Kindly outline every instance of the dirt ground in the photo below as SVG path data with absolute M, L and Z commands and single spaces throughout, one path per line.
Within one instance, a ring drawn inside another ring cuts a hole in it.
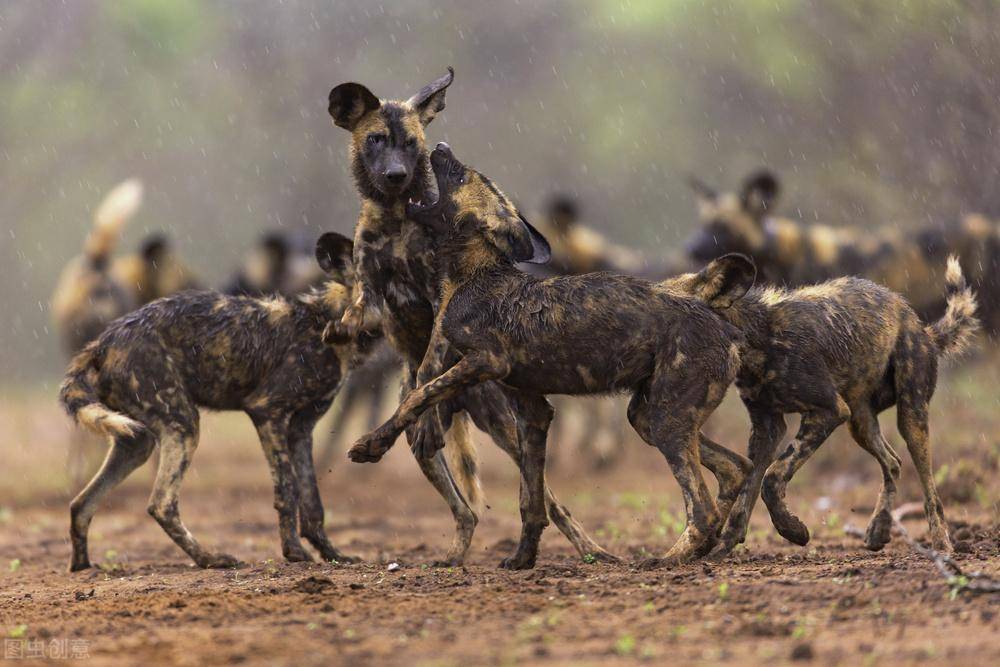
M 973 596 L 948 581 L 897 537 L 883 553 L 868 553 L 843 528 L 849 524 L 863 527 L 878 490 L 878 467 L 839 431 L 789 488 L 792 505 L 813 529 L 813 540 L 805 549 L 783 542 L 770 527 L 763 506 L 758 507 L 746 548 L 727 560 L 645 572 L 633 566 L 644 556 L 664 552 L 683 528 L 683 506 L 666 464 L 658 454 L 627 435 L 618 466 L 595 471 L 591 457 L 572 447 L 579 409 L 569 411 L 551 462 L 551 486 L 599 542 L 624 559 L 621 565 L 584 564 L 552 526 L 545 533 L 538 565 L 532 572 L 507 572 L 496 568 L 518 536 L 515 470 L 482 435 L 479 439 L 489 507 L 477 533 L 465 568 L 430 568 L 451 540 L 448 510 L 420 477 L 405 446 L 398 446 L 380 466 L 356 466 L 339 457 L 321 481 L 329 532 L 337 545 L 365 559 L 363 564 L 286 564 L 281 560 L 267 467 L 245 416 L 208 414 L 203 420 L 202 443 L 182 493 L 181 514 L 201 541 L 242 558 L 248 565 L 228 571 L 197 570 L 144 511 L 153 471 L 144 467 L 113 494 L 91 528 L 91 559 L 100 566 L 88 572 L 68 574 L 67 503 L 74 489 L 64 473 L 69 428 L 53 403 L 54 387 L 39 392 L 8 393 L 0 406 L 0 427 L 10 437 L 0 478 L 0 623 L 7 660 L 85 654 L 89 664 L 404 664 L 408 665 L 664 663 L 735 664 L 1000 664 L 1000 594 Z M 963 569 L 1000 576 L 997 457 L 1000 440 L 995 364 L 973 364 L 948 376 L 935 400 L 932 426 L 938 475 Z M 747 431 L 741 406 L 730 396 L 711 423 L 711 435 L 743 451 Z M 899 502 L 921 499 L 914 472 L 907 461 Z M 882 426 L 905 459 L 905 449 L 886 414 Z M 919 518 L 906 522 L 911 534 L 923 536 L 925 523 Z

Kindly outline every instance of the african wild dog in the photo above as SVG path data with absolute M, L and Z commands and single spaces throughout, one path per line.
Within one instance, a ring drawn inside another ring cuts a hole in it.
M 430 340 L 440 285 L 434 253 L 441 239 L 428 228 L 407 218 L 406 202 L 423 200 L 433 189 L 424 129 L 445 106 L 445 94 L 454 77 L 450 67 L 447 74 L 426 86 L 405 102 L 381 100 L 361 84 L 347 83 L 336 86 L 329 95 L 329 108 L 334 124 L 351 132 L 350 155 L 353 175 L 362 201 L 360 218 L 356 227 L 354 258 L 358 274 L 353 305 L 345 312 L 342 324 L 348 333 L 362 328 L 367 314 L 381 312 L 384 332 L 404 363 L 403 392 L 426 379 L 418 370 Z M 441 564 L 461 564 L 471 541 L 482 503 L 474 446 L 468 434 L 466 415 L 521 467 L 525 465 L 522 445 L 526 420 L 522 407 L 506 390 L 495 383 L 486 383 L 455 396 L 454 400 L 406 433 L 423 473 L 449 505 L 456 522 L 455 540 Z M 582 556 L 614 561 L 614 557 L 596 544 L 546 487 L 544 500 L 551 518 Z M 441 452 L 446 437 L 451 441 L 448 450 L 458 459 L 456 483 Z M 432 351 L 434 355 L 454 355 L 446 346 Z
M 137 211 L 142 201 L 142 183 L 135 179 L 118 184 L 105 198 L 94 213 L 94 225 L 85 241 L 83 254 L 70 261 L 63 270 L 51 300 L 54 325 L 60 333 L 64 349 L 70 354 L 74 354 L 99 335 L 109 323 L 138 305 L 128 285 L 122 284 L 111 272 L 111 256 L 117 243 L 123 226 Z
M 440 193 L 437 203 L 411 206 L 409 215 L 444 237 L 438 260 L 443 269 L 441 304 L 436 317 L 430 351 L 447 342 L 463 356 L 447 370 L 438 355 L 428 354 L 428 372 L 438 376 L 409 393 L 391 419 L 351 448 L 352 460 L 376 461 L 390 448 L 402 430 L 434 413 L 430 408 L 471 386 L 490 380 L 510 386 L 524 416 L 526 434 L 522 486 L 528 493 L 522 504 L 522 535 L 516 554 L 505 562 L 507 568 L 532 568 L 541 534 L 548 522 L 543 501 L 546 436 L 553 413 L 546 394 L 581 395 L 631 391 L 628 418 L 643 439 L 663 452 L 683 491 L 688 520 L 687 530 L 667 554 L 668 561 L 679 561 L 704 554 L 712 547 L 721 518 L 699 470 L 701 460 L 711 469 L 728 469 L 721 486 L 734 494 L 742 483 L 743 458 L 703 438 L 699 454 L 699 430 L 738 372 L 740 331 L 717 316 L 700 298 L 674 294 L 649 281 L 607 272 L 541 280 L 516 269 L 515 262 L 544 260 L 550 251 L 547 242 L 518 212 L 510 200 L 485 177 L 459 162 L 446 144 L 439 144 L 430 157 Z M 752 273 L 715 284 L 702 297 L 728 304 L 750 288 Z
M 307 292 L 325 281 L 326 275 L 316 263 L 314 248 L 306 243 L 306 235 L 275 230 L 262 235 L 223 290 L 227 294 L 254 296 L 281 295 L 291 297 Z M 330 434 L 317 446 L 316 465 L 321 470 L 330 465 L 340 443 L 343 427 L 351 415 L 359 411 L 364 411 L 369 430 L 377 425 L 386 390 L 400 368 L 398 358 L 387 343 L 382 340 L 367 356 L 364 361 L 347 376 L 331 411 L 333 415 L 329 427 Z
M 1000 333 L 1000 227 L 979 215 L 965 216 L 958 224 L 927 227 L 908 232 L 889 225 L 867 228 L 804 223 L 773 214 L 781 190 L 777 177 L 768 170 L 759 170 L 746 178 L 739 193 L 719 194 L 696 178 L 690 181 L 696 192 L 702 228 L 689 240 L 688 253 L 695 262 L 703 264 L 725 253 L 741 253 L 752 257 L 765 281 L 788 288 L 849 275 L 864 277 L 903 295 L 925 322 L 939 317 L 946 309 L 941 273 L 948 255 L 957 255 L 964 272 L 980 300 L 980 314 L 987 332 L 993 335 Z
M 321 338 L 328 324 L 341 316 L 349 301 L 351 240 L 330 232 L 319 239 L 316 255 L 323 268 L 335 278 L 314 293 L 293 297 L 256 298 L 224 295 L 213 291 L 190 291 L 155 301 L 113 323 L 73 360 L 60 391 L 60 401 L 78 423 L 111 438 L 111 447 L 100 471 L 71 504 L 72 571 L 88 568 L 87 537 L 89 524 L 101 498 L 144 462 L 159 444 L 159 467 L 147 510 L 170 536 L 201 568 L 235 566 L 237 559 L 203 548 L 181 523 L 178 508 L 180 486 L 198 442 L 199 408 L 246 411 L 255 425 L 271 469 L 284 558 L 293 561 L 311 560 L 299 540 L 298 520 L 302 534 L 326 560 L 346 558 L 330 542 L 323 529 L 324 516 L 313 467 L 311 434 L 316 421 L 325 413 L 349 367 L 364 354 L 374 335 L 365 333 L 353 340 L 336 339 L 328 346 Z
M 240 267 L 222 290 L 228 294 L 250 296 L 282 295 L 291 297 L 308 292 L 311 288 L 321 286 L 327 277 L 315 262 L 314 245 L 306 234 L 275 230 L 263 234 L 244 259 Z
M 901 462 L 880 431 L 877 415 L 893 405 L 897 406 L 899 427 L 923 486 L 931 539 L 937 550 L 952 549 L 935 485 L 928 437 L 928 405 L 936 386 L 938 358 L 960 350 L 977 328 L 975 296 L 965 283 L 957 258 L 948 260 L 946 279 L 949 294 L 945 315 L 927 326 L 900 295 L 865 279 L 847 277 L 792 290 L 771 287 L 755 288 L 726 308 L 715 308 L 724 319 L 741 329 L 747 338 L 736 383 L 753 425 L 749 449 L 754 468 L 729 516 L 717 552 L 724 555 L 744 540 L 751 511 L 763 483 L 763 497 L 779 534 L 800 546 L 809 542 L 808 528 L 788 510 L 784 500 L 786 485 L 795 473 L 839 425 L 848 420 L 853 439 L 880 462 L 884 483 L 865 537 L 866 548 L 879 551 L 890 539 L 891 511 Z M 693 294 L 731 270 L 741 260 L 727 256 L 714 261 L 699 274 L 687 274 L 666 283 L 680 294 Z M 801 426 L 795 438 L 778 458 L 774 458 L 786 428 L 784 414 L 801 413 Z
M 145 237 L 140 244 L 138 252 L 117 259 L 112 263 L 111 271 L 116 280 L 131 292 L 137 307 L 144 305 L 162 297 L 193 289 L 201 289 L 201 283 L 192 270 L 182 261 L 174 250 L 168 238 L 163 233 L 153 233 Z
M 85 242 L 83 254 L 70 261 L 64 269 L 52 297 L 52 316 L 67 356 L 75 355 L 89 342 L 97 337 L 111 321 L 155 298 L 191 285 L 188 272 L 175 270 L 180 265 L 170 252 L 164 249 L 159 237 L 147 237 L 140 248 L 140 252 L 112 259 L 112 254 L 125 224 L 139 210 L 143 192 L 142 183 L 134 178 L 117 185 L 105 198 L 95 211 L 94 224 Z M 89 452 L 101 445 L 81 431 L 74 431 L 68 445 L 67 468 L 73 482 L 81 482 L 88 471 Z

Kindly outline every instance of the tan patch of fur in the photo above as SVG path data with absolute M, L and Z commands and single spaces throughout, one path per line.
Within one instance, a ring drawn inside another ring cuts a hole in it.
M 801 226 L 793 221 L 782 218 L 768 219 L 768 226 L 772 233 L 778 260 L 785 263 L 791 263 L 801 256 L 802 232 Z
M 264 308 L 267 313 L 268 321 L 273 325 L 277 324 L 283 319 L 290 315 L 292 308 L 290 303 L 284 299 L 279 297 L 260 300 L 260 305 Z
M 825 225 L 814 225 L 809 229 L 808 240 L 813 256 L 820 264 L 827 265 L 831 265 L 835 263 L 839 255 L 839 244 L 837 231 L 832 228 Z

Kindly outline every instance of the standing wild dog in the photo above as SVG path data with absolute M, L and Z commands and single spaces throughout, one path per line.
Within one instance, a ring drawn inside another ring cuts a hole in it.
M 326 560 L 346 558 L 330 542 L 323 529 L 324 516 L 313 467 L 311 434 L 316 421 L 325 413 L 347 371 L 365 352 L 373 337 L 365 333 L 355 340 L 336 339 L 331 347 L 321 340 L 326 326 L 341 316 L 349 301 L 351 240 L 329 232 L 318 241 L 316 255 L 323 269 L 348 284 L 333 279 L 315 293 L 293 297 L 249 298 L 204 291 L 190 291 L 156 301 L 114 322 L 73 360 L 60 391 L 60 401 L 78 423 L 111 438 L 111 447 L 100 471 L 71 504 L 72 571 L 88 568 L 87 531 L 100 499 L 146 460 L 159 444 L 159 467 L 147 510 L 177 544 L 201 567 L 230 567 L 237 559 L 202 548 L 181 521 L 178 508 L 180 485 L 198 442 L 199 408 L 245 411 L 255 424 L 271 470 L 284 558 L 293 561 L 311 560 L 299 540 L 299 530 Z
M 842 276 L 853 275 L 869 279 L 903 295 L 925 322 L 940 317 L 946 307 L 941 273 L 948 255 L 956 255 L 980 301 L 980 315 L 988 333 L 995 336 L 1000 330 L 1000 226 L 978 215 L 965 216 L 960 223 L 946 226 L 929 226 L 910 233 L 888 225 L 870 228 L 808 224 L 774 214 L 781 188 L 777 177 L 768 170 L 760 170 L 747 177 L 738 193 L 718 193 L 697 179 L 690 180 L 697 196 L 701 228 L 688 243 L 688 253 L 695 262 L 703 264 L 726 253 L 741 253 L 752 257 L 764 279 L 774 284 L 791 287 L 816 283 Z
M 327 275 L 316 265 L 314 247 L 307 245 L 305 235 L 274 230 L 262 235 L 223 290 L 227 294 L 251 296 L 283 295 L 290 297 L 301 294 L 321 285 Z M 378 424 L 379 409 L 383 404 L 387 387 L 400 368 L 398 358 L 387 343 L 381 341 L 359 366 L 347 376 L 332 409 L 333 415 L 329 428 L 330 433 L 320 445 L 316 458 L 317 468 L 322 469 L 330 465 L 340 443 L 343 426 L 355 411 L 364 411 L 369 430 Z
M 376 461 L 390 448 L 402 430 L 433 415 L 432 406 L 482 382 L 497 381 L 511 388 L 526 420 L 521 539 L 516 554 L 505 562 L 509 568 L 533 567 L 541 534 L 548 522 L 543 501 L 546 436 L 553 413 L 546 394 L 584 395 L 626 391 L 632 394 L 627 416 L 641 437 L 663 453 L 682 489 L 688 517 L 687 529 L 665 558 L 673 563 L 705 554 L 713 545 L 721 517 L 699 471 L 702 460 L 709 468 L 729 470 L 719 483 L 725 494 L 741 487 L 745 459 L 699 436 L 700 427 L 721 401 L 739 366 L 740 331 L 720 318 L 699 298 L 677 294 L 643 279 L 609 273 L 540 279 L 517 270 L 515 262 L 543 260 L 550 250 L 546 241 L 522 218 L 512 203 L 485 177 L 459 162 L 446 144 L 439 144 L 431 157 L 440 197 L 435 204 L 411 205 L 410 216 L 445 237 L 438 257 L 444 272 L 442 291 L 430 351 L 447 342 L 462 358 L 446 371 L 439 355 L 429 354 L 420 372 L 437 376 L 409 393 L 391 419 L 351 448 L 352 460 Z M 705 287 L 700 296 L 714 303 L 729 303 L 750 288 L 753 272 Z
M 933 476 L 929 443 L 928 406 L 936 386 L 938 357 L 959 351 L 977 329 L 975 297 L 964 281 L 957 258 L 951 257 L 946 274 L 948 294 L 946 314 L 927 326 L 899 294 L 865 279 L 847 277 L 793 290 L 770 287 L 754 289 L 724 309 L 713 306 L 722 317 L 743 331 L 746 340 L 736 384 L 753 423 L 749 447 L 753 470 L 729 515 L 718 550 L 726 554 L 745 538 L 751 511 L 763 484 L 763 497 L 779 534 L 800 546 L 809 542 L 808 528 L 790 512 L 784 500 L 786 485 L 795 473 L 841 423 L 848 422 L 853 439 L 880 463 L 884 483 L 864 539 L 867 548 L 878 551 L 890 540 L 891 512 L 901 462 L 880 431 L 877 415 L 893 405 L 897 406 L 899 427 L 923 486 L 930 536 L 935 548 L 949 552 L 951 546 Z M 739 267 L 740 258 L 727 256 L 714 261 L 701 272 L 666 281 L 669 288 L 683 294 L 697 294 Z M 784 414 L 801 413 L 801 426 L 795 438 L 779 456 L 774 458 L 786 428 Z
M 417 373 L 430 341 L 440 286 L 435 253 L 441 238 L 425 226 L 408 219 L 406 203 L 425 199 L 431 191 L 431 175 L 424 129 L 445 106 L 445 94 L 454 77 L 451 68 L 447 74 L 426 86 L 405 102 L 381 100 L 359 83 L 337 85 L 329 94 L 329 108 L 334 124 L 351 132 L 350 156 L 355 182 L 362 200 L 360 218 L 356 227 L 354 257 L 357 274 L 354 302 L 345 313 L 342 323 L 348 334 L 363 329 L 366 315 L 380 312 L 384 333 L 404 362 L 403 392 L 428 379 Z M 407 433 L 422 472 L 448 504 L 456 522 L 456 536 L 442 564 L 461 564 L 471 541 L 482 502 L 474 447 L 466 427 L 466 413 L 522 468 L 526 465 L 523 446 L 528 420 L 521 405 L 506 390 L 495 383 L 486 383 L 458 395 L 434 417 Z M 552 519 L 581 555 L 611 561 L 614 557 L 595 543 L 546 487 L 545 504 Z M 458 459 L 456 483 L 440 451 L 447 436 L 450 450 Z M 444 345 L 431 353 L 450 357 L 453 353 Z

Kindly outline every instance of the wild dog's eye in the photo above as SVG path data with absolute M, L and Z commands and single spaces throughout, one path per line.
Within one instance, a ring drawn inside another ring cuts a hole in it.
M 381 134 L 371 134 L 367 136 L 366 143 L 370 146 L 377 146 L 382 144 L 386 139 L 385 135 Z
M 416 146 L 416 139 L 412 137 L 407 137 L 404 143 L 404 148 L 411 149 Z

